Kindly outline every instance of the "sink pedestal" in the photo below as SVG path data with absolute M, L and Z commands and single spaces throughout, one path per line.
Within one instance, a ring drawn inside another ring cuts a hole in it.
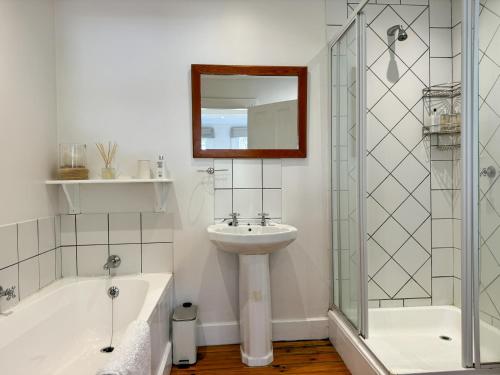
M 269 254 L 262 255 L 239 255 L 239 292 L 240 320 L 241 352 L 242 362 L 249 366 L 264 366 L 270 364 L 273 360 L 272 333 L 271 308 L 270 274 L 269 265 Z

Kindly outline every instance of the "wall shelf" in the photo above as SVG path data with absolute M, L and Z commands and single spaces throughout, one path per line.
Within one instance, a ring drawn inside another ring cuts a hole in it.
M 69 209 L 69 213 L 76 214 L 81 213 L 80 200 L 80 185 L 89 185 L 138 184 L 153 184 L 155 191 L 155 212 L 165 212 L 166 206 L 167 186 L 174 181 L 170 179 L 115 179 L 111 180 L 97 179 L 90 179 L 88 180 L 47 180 L 45 185 L 57 185 L 61 186 L 67 201 Z

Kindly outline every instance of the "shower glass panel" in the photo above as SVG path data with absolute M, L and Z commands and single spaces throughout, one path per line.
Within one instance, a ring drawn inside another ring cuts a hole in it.
M 351 322 L 354 326 L 359 327 L 360 289 L 359 283 L 360 277 L 360 243 L 358 211 L 359 207 L 359 169 L 360 165 L 358 132 L 357 125 L 357 38 L 356 25 L 354 21 L 343 35 L 333 46 L 331 50 L 332 58 L 332 156 L 332 198 L 334 211 L 333 216 L 334 272 L 335 276 L 334 285 L 334 302 Z
M 500 346 L 498 342 L 500 323 L 500 185 L 499 181 L 500 157 L 500 44 L 500 0 L 490 0 L 486 2 L 481 1 L 479 13 L 479 177 L 479 305 L 480 359 L 482 363 L 500 362 Z

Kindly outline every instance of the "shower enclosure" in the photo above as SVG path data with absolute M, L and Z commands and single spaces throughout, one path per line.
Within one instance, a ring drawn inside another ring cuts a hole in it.
M 331 166 L 333 275 L 331 321 L 332 338 L 354 374 L 383 373 L 399 374 L 480 372 L 500 374 L 500 187 L 498 171 L 500 164 L 500 0 L 406 0 L 396 4 L 368 0 L 349 5 L 351 16 L 331 45 Z

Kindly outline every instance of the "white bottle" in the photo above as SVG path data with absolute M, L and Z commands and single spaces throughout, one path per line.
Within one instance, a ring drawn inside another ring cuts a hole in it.
M 434 108 L 430 116 L 430 119 L 433 132 L 434 131 L 439 131 L 440 129 L 440 117 L 438 113 L 436 108 Z
M 158 179 L 162 179 L 167 178 L 167 173 L 165 164 L 164 155 L 160 154 L 156 163 L 155 173 L 155 177 Z

